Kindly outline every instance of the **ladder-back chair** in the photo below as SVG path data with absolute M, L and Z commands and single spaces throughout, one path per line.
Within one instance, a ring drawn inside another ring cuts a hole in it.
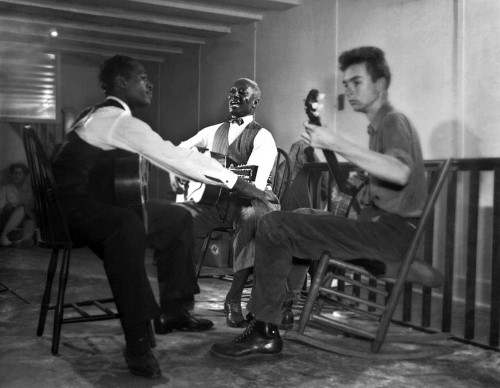
M 40 235 L 38 245 L 43 248 L 47 248 L 52 250 L 48 268 L 44 292 L 42 299 L 37 331 L 38 337 L 43 335 L 47 315 L 49 310 L 54 310 L 53 333 L 51 351 L 55 356 L 58 352 L 62 324 L 113 319 L 118 318 L 117 312 L 108 305 L 113 302 L 113 298 L 106 298 L 94 300 L 87 300 L 69 303 L 65 303 L 65 293 L 68 280 L 71 253 L 74 246 L 69 233 L 66 219 L 59 202 L 55 183 L 50 162 L 42 145 L 32 127 L 26 125 L 23 130 L 23 142 L 28 161 L 35 203 L 35 208 Z M 60 253 L 62 257 L 59 270 L 59 283 L 56 303 L 51 305 L 51 291 Z M 74 313 L 65 318 L 65 311 Z
M 300 319 L 297 332 L 287 332 L 286 337 L 334 352 L 354 356 L 366 356 L 366 352 L 353 350 L 310 337 L 304 334 L 305 329 L 311 321 L 342 332 L 354 337 L 367 339 L 371 341 L 371 353 L 378 353 L 384 342 L 400 296 L 426 227 L 434 213 L 434 206 L 446 179 L 452 160 L 443 161 L 434 175 L 434 181 L 425 204 L 414 235 L 404 257 L 396 279 L 382 279 L 374 277 L 367 271 L 360 267 L 335 258 L 328 252 L 323 253 L 316 270 Z M 372 322 L 372 326 L 364 324 L 357 325 L 351 320 L 338 319 L 320 313 L 325 305 L 333 306 L 336 311 L 349 313 L 365 318 Z M 435 341 L 448 337 L 448 335 L 435 334 L 437 335 L 395 336 L 390 337 L 391 342 L 416 342 Z M 407 357 L 424 357 L 432 354 L 427 351 L 404 355 Z

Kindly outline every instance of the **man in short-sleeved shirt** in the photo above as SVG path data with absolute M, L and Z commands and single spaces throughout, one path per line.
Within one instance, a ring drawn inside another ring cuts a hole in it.
M 420 214 L 426 198 L 426 188 L 422 156 L 418 135 L 406 117 L 392 108 L 388 100 L 388 92 L 391 76 L 383 51 L 374 47 L 362 47 L 345 52 L 339 57 L 346 97 L 355 111 L 365 114 L 369 122 L 369 149 L 364 148 L 328 128 L 305 124 L 306 130 L 302 137 L 311 147 L 334 151 L 368 174 L 369 180 L 362 201 L 364 206 L 356 220 L 335 215 L 329 212 L 311 209 L 301 209 L 291 212 L 273 212 L 265 215 L 258 224 L 256 240 L 256 254 L 254 270 L 254 282 L 251 301 L 248 308 L 255 317 L 246 331 L 231 342 L 214 344 L 210 350 L 213 355 L 238 359 L 257 354 L 272 355 L 282 352 L 282 342 L 278 328 L 281 321 L 281 307 L 285 297 L 286 278 L 298 268 L 293 263 L 292 257 L 318 260 L 322 252 L 330 251 L 335 258 L 350 260 L 363 259 L 370 264 L 368 268 L 375 276 L 394 277 L 399 269 L 405 251 L 414 234 L 416 221 Z M 407 280 L 420 284 L 433 287 L 441 285 L 442 278 L 438 271 L 420 261 L 414 261 Z

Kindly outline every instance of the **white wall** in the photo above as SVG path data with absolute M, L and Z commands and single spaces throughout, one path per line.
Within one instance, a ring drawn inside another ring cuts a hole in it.
M 390 91 L 390 98 L 394 106 L 408 115 L 415 125 L 420 135 L 425 159 L 457 156 L 457 148 L 454 124 L 456 120 L 456 114 L 454 110 L 453 47 L 453 0 L 447 0 L 386 0 L 373 2 L 369 0 L 338 0 L 339 11 L 338 16 L 338 54 L 345 50 L 358 46 L 371 45 L 377 46 L 384 50 L 393 75 Z M 355 118 L 355 114 L 349 106 L 336 117 L 339 130 L 353 130 L 354 139 L 367 141 L 366 128 L 366 121 L 359 117 Z M 339 73 L 339 88 L 341 88 Z M 443 133 L 447 135 L 444 140 Z
M 500 118 L 500 73 L 499 69 L 500 59 L 500 46 L 498 39 L 500 32 L 500 1 L 494 0 L 476 0 L 472 1 L 460 0 L 459 16 L 463 16 L 463 44 L 460 49 L 458 60 L 462 63 L 460 77 L 462 78 L 463 110 L 464 149 L 462 154 L 466 157 L 500 157 L 500 138 L 499 134 Z
M 313 1 L 304 1 L 304 4 L 284 12 L 278 12 L 267 16 L 257 27 L 257 42 L 256 77 L 263 91 L 262 104 L 257 115 L 259 119 L 272 131 L 278 146 L 288 151 L 292 143 L 300 138 L 303 127 L 302 123 L 307 121 L 304 108 L 304 100 L 310 89 L 316 88 L 328 95 L 326 103 L 331 109 L 324 109 L 325 119 L 327 123 L 333 109 L 334 99 L 334 80 L 336 63 L 335 56 L 335 32 L 336 26 L 335 1 L 327 0 L 315 0 Z

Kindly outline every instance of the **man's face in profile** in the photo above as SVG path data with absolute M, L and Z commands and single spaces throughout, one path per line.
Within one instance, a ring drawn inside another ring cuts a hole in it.
M 370 75 L 367 71 L 365 62 L 358 64 L 354 64 L 345 69 L 343 76 L 343 82 L 346 97 L 354 110 L 358 112 L 366 113 L 368 110 L 379 97 L 381 92 L 379 83 L 373 81 Z

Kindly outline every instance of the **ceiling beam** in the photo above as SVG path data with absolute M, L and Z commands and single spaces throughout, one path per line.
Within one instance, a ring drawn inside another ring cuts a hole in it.
M 158 6 L 167 10 L 187 11 L 210 15 L 244 19 L 250 21 L 261 21 L 263 18 L 263 13 L 241 9 L 231 8 L 206 3 L 189 3 L 185 1 L 154 0 L 125 0 L 131 3 L 135 3 Z
M 17 50 L 18 52 L 22 50 L 27 51 L 34 49 L 36 49 L 50 53 L 77 53 L 88 54 L 104 58 L 108 58 L 112 55 L 117 54 L 129 56 L 135 59 L 154 62 L 163 62 L 165 58 L 151 55 L 142 54 L 135 52 L 133 53 L 121 50 L 116 50 L 112 53 L 108 50 L 93 49 L 81 47 L 77 45 L 66 45 L 60 44 L 56 46 L 51 44 L 46 44 L 32 43 L 8 41 L 2 40 L 4 41 L 0 41 L 0 51 L 2 47 L 10 47 Z
M 128 50 L 138 50 L 147 51 L 151 53 L 168 54 L 183 54 L 183 49 L 181 48 L 147 44 L 130 42 L 117 40 L 96 38 L 63 34 L 55 38 L 45 37 L 51 44 L 57 47 L 60 43 L 65 41 L 83 43 L 98 46 L 101 48 L 111 48 L 111 52 L 118 47 L 124 48 Z M 40 37 L 40 33 L 36 31 L 28 31 L 30 30 L 21 31 L 22 27 L 18 28 L 7 27 L 4 25 L 0 25 L 0 32 L 7 30 L 7 32 L 20 36 Z
M 106 39 L 92 38 L 86 38 L 68 35 L 64 35 L 59 38 L 52 39 L 53 44 L 58 44 L 57 42 L 58 40 L 63 41 L 78 42 L 92 44 L 105 47 L 105 46 L 109 46 L 112 48 L 120 47 L 124 48 L 128 50 L 140 50 L 147 51 L 151 53 L 166 54 L 182 54 L 184 49 L 176 47 L 161 46 L 139 43 L 127 43 L 122 41 Z
M 43 9 L 51 11 L 60 11 L 74 14 L 108 18 L 118 20 L 140 22 L 167 27 L 176 27 L 207 32 L 222 34 L 230 34 L 232 29 L 228 26 L 214 23 L 200 22 L 194 20 L 168 17 L 159 17 L 152 14 L 135 12 L 123 10 L 118 10 L 107 7 L 89 7 L 78 5 L 72 3 L 68 4 L 56 3 L 46 0 L 42 3 L 30 0 L 0 0 L 0 4 L 23 6 L 34 10 L 39 9 Z
M 246 7 L 250 6 L 253 7 L 268 10 L 276 10 L 281 11 L 289 9 L 296 6 L 300 5 L 303 0 L 217 0 L 226 4 L 237 5 L 242 7 Z
M 25 26 L 28 24 L 41 26 L 45 26 L 49 28 L 63 28 L 71 30 L 82 30 L 86 32 L 90 31 L 110 35 L 122 35 L 126 37 L 131 36 L 150 40 L 152 39 L 169 42 L 176 42 L 184 44 L 202 45 L 206 43 L 206 39 L 186 35 L 163 32 L 158 32 L 146 31 L 138 29 L 121 27 L 108 27 L 77 21 L 71 22 L 67 22 L 55 19 L 45 19 L 37 18 L 35 19 L 23 16 L 5 15 L 0 15 L 0 22 L 5 23 L 19 23 Z

